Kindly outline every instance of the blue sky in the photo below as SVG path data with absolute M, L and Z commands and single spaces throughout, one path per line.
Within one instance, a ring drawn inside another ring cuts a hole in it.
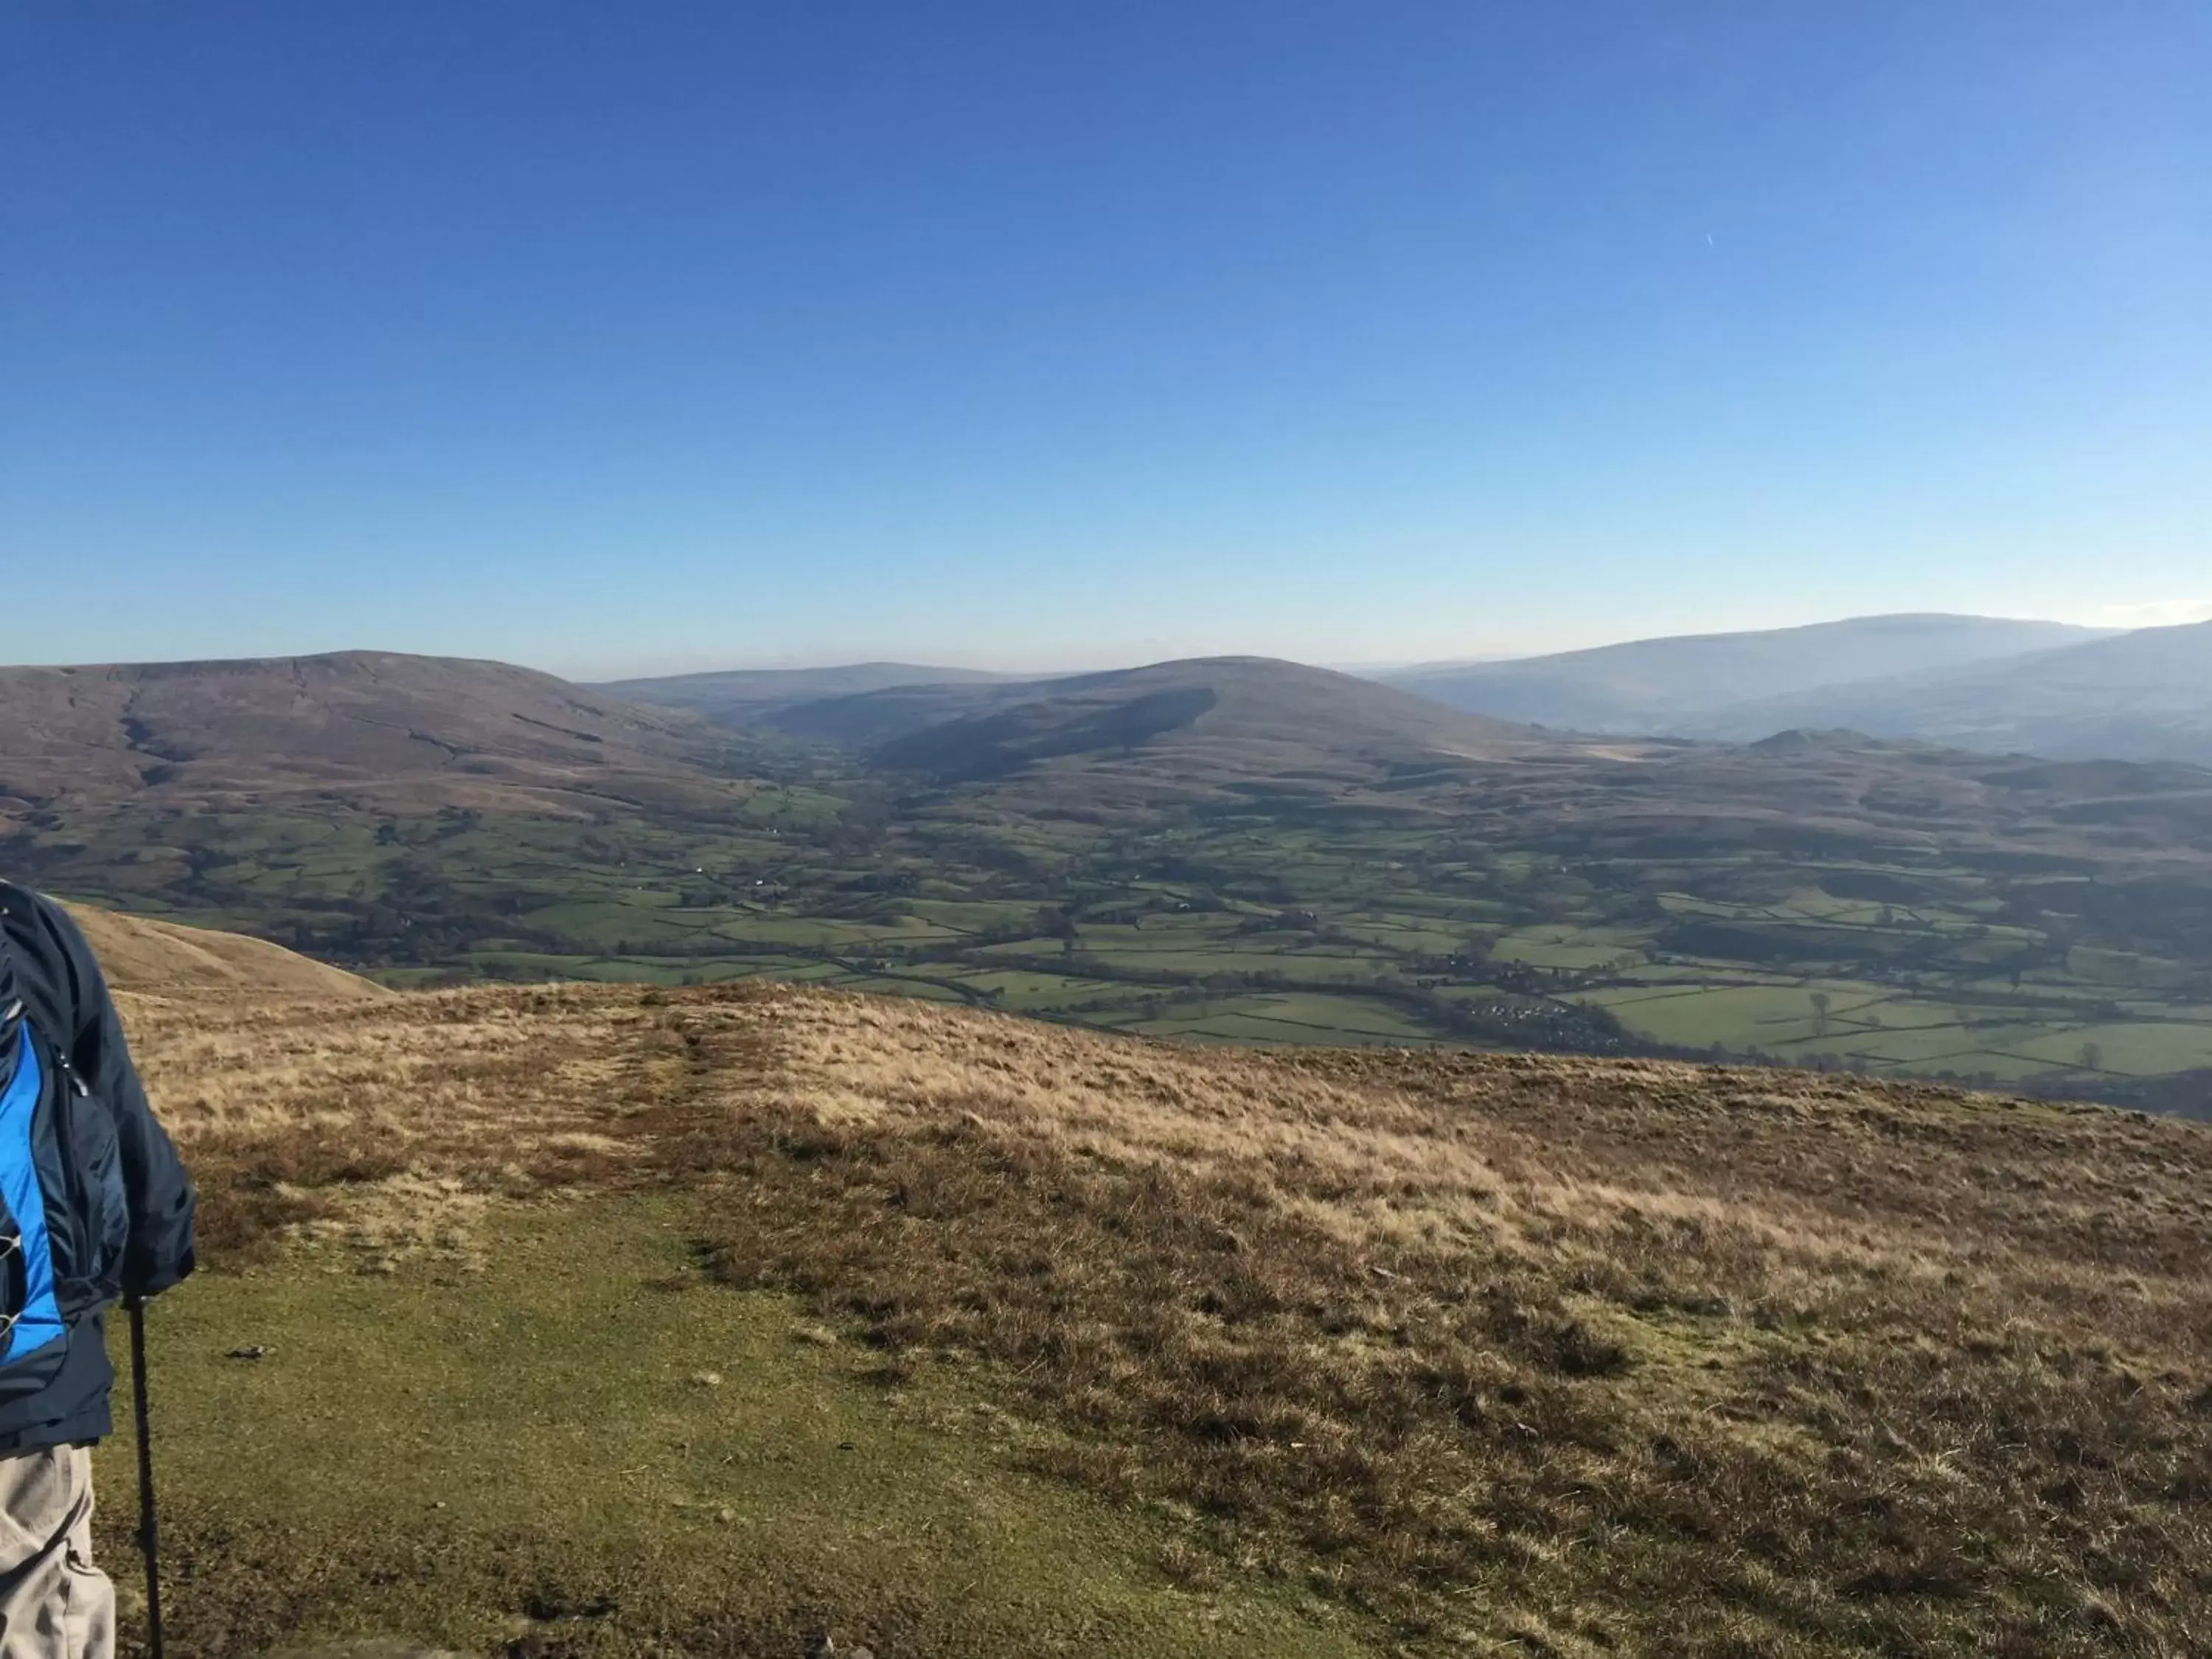
M 2196 0 L 1803 6 L 1008 0 L 1004 3 L 198 0 L 191 6 L 11 0 L 0 27 L 0 660 L 102 660 L 374 647 L 506 657 L 580 674 L 892 656 L 1044 668 L 1233 650 L 1345 662 L 1444 657 L 1908 608 L 2148 622 L 2212 608 L 2212 10 Z

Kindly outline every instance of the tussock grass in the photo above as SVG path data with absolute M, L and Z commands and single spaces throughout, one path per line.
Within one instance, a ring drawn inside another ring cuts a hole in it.
M 221 1252 L 388 1267 L 416 1258 L 479 1270 L 501 1209 L 574 1188 L 694 1194 L 700 1256 L 726 1285 L 801 1297 L 825 1333 L 850 1332 L 890 1401 L 926 1400 L 957 1430 L 965 1400 L 1015 1414 L 1023 1461 L 1172 1526 L 1162 1564 L 1182 1583 L 1288 1580 L 1381 1620 L 1414 1650 L 1706 1654 L 2195 1652 L 2212 1642 L 2212 1137 L 2201 1126 L 1826 1078 L 1625 1062 L 1370 1051 L 1264 1056 L 1170 1049 L 925 1006 L 792 990 L 665 993 L 608 989 L 438 994 L 303 1019 L 274 1012 L 142 1031 L 157 1091 L 200 1170 Z

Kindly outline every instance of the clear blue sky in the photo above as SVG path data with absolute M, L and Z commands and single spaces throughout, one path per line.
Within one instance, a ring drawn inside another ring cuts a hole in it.
M 1951 0 L 1826 5 L 963 0 L 379 0 L 8 1 L 0 24 L 0 660 L 94 660 L 377 647 L 501 656 L 580 673 L 885 655 L 1045 667 L 1242 649 L 1337 661 L 1436 657 L 1905 608 L 2148 619 L 2212 601 L 2212 9 L 2199 0 Z

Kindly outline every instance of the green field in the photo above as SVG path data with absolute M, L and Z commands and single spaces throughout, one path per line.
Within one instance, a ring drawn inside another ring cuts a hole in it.
M 2204 1089 L 2176 1079 L 2212 1070 L 2212 945 L 2201 879 L 2064 830 L 2010 832 L 2032 854 L 1873 826 L 1783 845 L 1759 823 L 1717 822 L 1687 839 L 1661 818 L 1594 832 L 1582 785 L 1555 803 L 1492 799 L 1470 782 L 1409 805 L 1177 797 L 1109 809 L 1048 769 L 981 789 L 897 785 L 811 757 L 802 782 L 764 782 L 720 817 L 610 809 L 592 819 L 446 810 L 416 817 L 131 811 L 16 838 L 15 862 L 62 893 L 256 933 L 402 985 L 563 977 L 690 985 L 765 976 L 948 1000 L 1105 1029 L 1237 1043 L 1456 1043 L 1613 1053 L 1651 1050 L 1948 1078 L 2190 1108 Z

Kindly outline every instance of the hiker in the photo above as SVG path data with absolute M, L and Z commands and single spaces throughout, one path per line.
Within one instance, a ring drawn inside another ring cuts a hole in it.
M 112 1659 L 116 1626 L 113 1587 L 91 1559 L 90 1446 L 110 1432 L 112 1371 L 105 1345 L 106 1312 L 119 1298 L 134 1304 L 178 1284 L 192 1270 L 194 1194 L 171 1142 L 149 1110 L 103 977 L 81 932 L 53 902 L 0 882 L 0 1659 Z

